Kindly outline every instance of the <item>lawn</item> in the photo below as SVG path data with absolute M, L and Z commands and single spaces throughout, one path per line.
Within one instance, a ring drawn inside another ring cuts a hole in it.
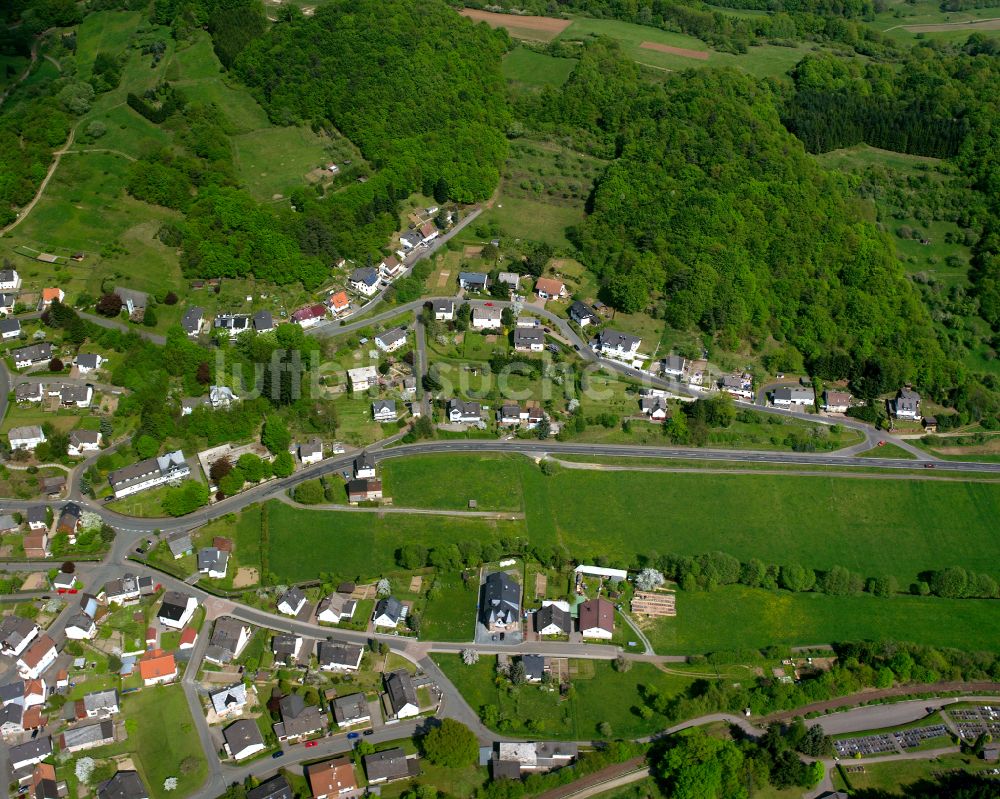
M 330 158 L 327 151 L 329 140 L 305 127 L 268 127 L 233 137 L 236 165 L 248 189 L 258 200 L 267 201 L 278 195 L 287 196 L 295 189 L 306 184 L 305 176 L 309 171 L 323 166 Z
M 995 634 L 996 605 L 994 600 L 950 600 L 902 595 L 887 599 L 869 596 L 836 597 L 815 593 L 794 593 L 728 586 L 709 592 L 678 592 L 676 618 L 658 620 L 646 633 L 658 654 L 687 654 L 745 648 L 761 648 L 770 645 L 813 645 L 845 640 L 888 639 L 973 650 L 998 651 L 1000 644 Z
M 487 781 L 489 776 L 486 768 L 477 765 L 454 768 L 435 765 L 426 760 L 421 760 L 421 775 L 414 782 L 402 780 L 388 785 L 381 788 L 379 795 L 385 799 L 395 799 L 406 793 L 408 796 L 413 784 L 432 786 L 440 790 L 443 795 L 468 797 L 473 796 Z
M 576 59 L 554 57 L 522 47 L 517 47 L 505 56 L 502 67 L 504 75 L 509 81 L 530 86 L 560 86 L 565 83 L 576 64 Z
M 281 581 L 297 582 L 316 578 L 322 572 L 332 573 L 336 579 L 370 579 L 395 569 L 395 550 L 404 543 L 415 543 L 430 547 L 445 545 L 469 537 L 488 540 L 525 534 L 523 522 L 495 522 L 486 520 L 398 514 L 384 515 L 298 509 L 277 501 L 268 502 L 269 528 L 269 570 Z
M 435 586 L 431 590 L 422 617 L 420 637 L 427 640 L 464 642 L 472 640 L 474 632 L 474 621 L 479 591 L 478 581 L 472 580 L 468 586 L 462 579 L 460 572 L 444 572 L 437 575 Z
M 935 775 L 955 771 L 975 773 L 995 767 L 970 755 L 950 754 L 931 760 L 915 760 L 880 763 L 864 763 L 864 773 L 852 773 L 845 776 L 841 767 L 834 772 L 835 787 L 845 787 L 845 779 L 849 780 L 848 787 L 858 791 L 872 791 L 874 795 L 907 796 L 907 786 L 935 779 Z M 848 761 L 843 765 L 850 766 L 852 762 Z
M 566 236 L 566 228 L 583 223 L 584 213 L 582 208 L 554 205 L 542 201 L 510 195 L 507 191 L 507 184 L 501 184 L 501 191 L 496 204 L 491 208 L 486 209 L 477 220 L 478 224 L 488 225 L 492 223 L 497 223 L 505 234 L 513 237 L 546 242 L 559 249 L 569 248 L 570 244 Z
M 385 460 L 381 467 L 385 495 L 392 497 L 395 505 L 405 507 L 437 508 L 458 510 L 467 509 L 469 500 L 475 499 L 479 510 L 516 511 L 522 510 L 522 499 L 518 487 L 521 482 L 523 455 L 482 455 L 469 457 L 421 456 Z M 427 479 L 428 472 L 434 475 L 432 480 Z M 456 486 L 463 486 L 462 491 L 456 491 Z
M 125 52 L 127 44 L 143 20 L 142 13 L 135 11 L 100 11 L 86 15 L 76 31 L 76 63 L 79 69 L 79 78 L 86 81 L 92 73 L 93 64 L 99 52 L 107 52 L 115 54 Z
M 694 681 L 689 677 L 663 673 L 649 663 L 635 663 L 629 672 L 617 673 L 609 661 L 570 661 L 578 675 L 571 677 L 572 690 L 568 698 L 561 699 L 557 690 L 548 690 L 536 685 L 497 687 L 494 682 L 495 658 L 483 655 L 477 664 L 466 666 L 458 655 L 433 655 L 436 663 L 475 710 L 491 705 L 498 709 L 500 718 L 499 731 L 508 735 L 577 740 L 601 739 L 598 725 L 608 721 L 614 738 L 631 738 L 650 734 L 663 728 L 666 722 L 662 716 L 654 714 L 648 719 L 640 718 L 635 709 L 642 704 L 638 686 L 653 686 L 665 695 L 678 694 Z

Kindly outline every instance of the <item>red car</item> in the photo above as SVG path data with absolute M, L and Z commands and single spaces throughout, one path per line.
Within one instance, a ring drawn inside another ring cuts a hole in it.
M 493 307 L 494 304 L 491 302 L 486 302 L 485 305 L 487 307 Z
M 318 744 L 318 742 L 314 740 L 312 741 L 308 741 L 305 743 L 305 747 L 308 748 L 316 747 Z

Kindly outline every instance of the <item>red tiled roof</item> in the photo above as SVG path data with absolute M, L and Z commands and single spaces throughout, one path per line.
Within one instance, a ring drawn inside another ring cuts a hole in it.
M 140 674 L 143 680 L 154 679 L 170 676 L 176 674 L 176 666 L 174 658 L 172 654 L 166 653 L 159 649 L 149 651 L 139 662 Z

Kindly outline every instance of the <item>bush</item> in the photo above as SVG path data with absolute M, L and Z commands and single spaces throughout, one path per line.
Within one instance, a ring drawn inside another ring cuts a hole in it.
M 316 505 L 325 502 L 325 494 L 323 486 L 319 479 L 304 481 L 296 487 L 293 495 L 296 502 L 308 505 Z

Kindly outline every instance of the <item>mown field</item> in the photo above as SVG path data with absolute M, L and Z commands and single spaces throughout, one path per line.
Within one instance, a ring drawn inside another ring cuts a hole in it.
M 503 74 L 510 81 L 531 86 L 561 86 L 567 79 L 577 63 L 575 59 L 554 57 L 518 46 L 504 57 L 503 64 Z

